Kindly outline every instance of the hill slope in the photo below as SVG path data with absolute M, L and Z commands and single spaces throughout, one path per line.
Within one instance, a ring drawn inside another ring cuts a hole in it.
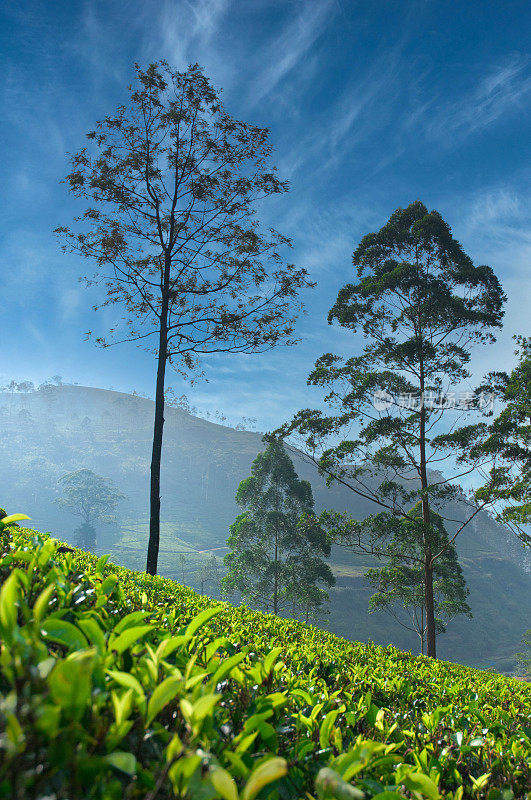
M 67 797 L 82 800 L 156 800 L 234 800 L 315 798 L 333 800 L 426 800 L 506 800 L 526 797 L 531 784 L 531 686 L 504 677 L 372 645 L 354 644 L 298 622 L 214 602 L 172 581 L 119 568 L 80 551 L 61 555 L 55 541 L 0 524 L 0 729 L 0 796 L 18 798 Z
M 111 391 L 73 386 L 63 386 L 26 394 L 0 394 L 1 505 L 26 511 L 40 530 L 53 530 L 72 543 L 76 520 L 53 504 L 58 495 L 58 477 L 84 466 L 113 479 L 127 498 L 121 508 L 118 528 L 101 527 L 97 550 L 110 553 L 118 563 L 140 570 L 144 565 L 147 536 L 147 506 L 153 406 L 150 400 Z M 233 499 L 240 480 L 249 474 L 251 463 L 263 446 L 260 434 L 236 430 L 195 417 L 179 409 L 169 408 L 166 414 L 162 485 L 162 531 L 160 569 L 163 574 L 199 587 L 198 569 L 207 553 L 224 554 L 228 527 L 239 511 Z M 531 617 L 531 576 L 522 569 L 522 552 L 488 516 L 482 514 L 459 540 L 458 548 L 470 590 L 474 620 L 456 620 L 438 641 L 442 657 L 471 664 L 508 666 Z M 332 593 L 331 615 L 325 624 L 333 631 L 352 639 L 416 648 L 417 641 L 385 615 L 367 613 L 368 590 L 362 575 L 369 562 L 337 547 L 330 558 L 338 582 Z M 312 482 L 317 507 L 347 511 L 359 518 L 372 510 L 344 487 L 327 488 L 312 466 L 295 458 L 298 474 Z

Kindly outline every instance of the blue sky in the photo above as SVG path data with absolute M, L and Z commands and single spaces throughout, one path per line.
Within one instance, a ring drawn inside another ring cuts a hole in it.
M 51 231 L 59 224 L 69 224 L 76 209 L 60 178 L 67 173 L 67 152 L 80 148 L 95 122 L 125 100 L 134 61 L 144 64 L 164 58 L 177 69 L 198 61 L 223 93 L 227 108 L 234 116 L 270 128 L 280 174 L 291 181 L 291 192 L 264 209 L 263 219 L 294 239 L 290 260 L 307 267 L 319 286 L 305 297 L 308 312 L 297 329 L 303 344 L 260 356 L 216 356 L 207 363 L 209 382 L 187 387 L 171 372 L 167 381 L 202 411 L 219 409 L 236 422 L 242 415 L 257 417 L 259 429 L 268 429 L 316 399 L 304 383 L 315 358 L 327 350 L 351 354 L 359 345 L 347 333 L 326 326 L 326 314 L 340 287 L 352 276 L 351 253 L 362 235 L 381 226 L 395 209 L 417 199 L 440 211 L 475 262 L 493 266 L 509 297 L 505 328 L 497 344 L 478 353 L 473 365 L 478 376 L 488 369 L 512 366 L 512 333 L 529 334 L 531 236 L 529 134 L 531 86 L 530 17 L 526 2 L 433 2 L 318 0 L 147 0 L 143 1 L 4 0 L 0 17 L 2 85 L 0 89 L 3 155 L 0 164 L 3 198 L 0 220 L 0 294 L 2 301 L 0 384 L 11 378 L 41 381 L 56 373 L 75 383 L 153 394 L 154 361 L 131 344 L 103 350 L 84 340 L 86 330 L 103 332 L 111 316 L 89 310 L 97 298 L 77 281 L 88 265 L 75 257 L 62 255 Z

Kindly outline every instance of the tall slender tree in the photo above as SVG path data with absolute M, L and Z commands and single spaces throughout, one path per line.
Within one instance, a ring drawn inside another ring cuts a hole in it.
M 292 461 L 286 452 L 282 442 L 270 439 L 264 452 L 260 453 L 252 464 L 252 475 L 240 483 L 236 497 L 237 503 L 244 509 L 230 528 L 230 535 L 227 541 L 230 551 L 224 558 L 228 573 L 222 582 L 225 592 L 237 591 L 247 600 L 265 610 L 278 614 L 290 609 L 300 612 L 308 619 L 313 610 L 321 605 L 329 596 L 318 584 L 333 585 L 334 579 L 329 567 L 322 559 L 330 554 L 330 546 L 324 531 L 315 518 L 311 485 L 307 481 L 299 480 Z
M 287 184 L 279 180 L 270 162 L 269 130 L 234 120 L 226 111 L 217 92 L 196 64 L 179 73 L 162 61 L 143 70 L 136 66 L 136 84 L 130 88 L 130 99 L 88 133 L 89 146 L 74 154 L 66 181 L 74 195 L 89 203 L 75 230 L 57 228 L 67 247 L 96 263 L 96 272 L 88 281 L 103 283 L 108 295 L 97 307 L 118 305 L 117 321 L 109 337 L 96 338 L 103 347 L 121 341 L 135 342 L 156 356 L 157 365 L 150 493 L 150 530 L 146 572 L 156 574 L 160 532 L 160 477 L 163 434 L 165 377 L 168 362 L 185 375 L 199 366 L 202 356 L 214 353 L 258 353 L 280 344 L 293 344 L 293 324 L 300 306 L 295 300 L 298 290 L 309 285 L 305 270 L 284 263 L 278 249 L 290 242 L 274 230 L 261 231 L 256 217 L 256 202 L 287 190 Z
M 214 592 L 218 592 L 221 578 L 220 575 L 218 560 L 214 554 L 212 553 L 208 559 L 204 558 L 198 571 L 198 577 L 200 585 L 200 593 L 204 594 L 206 588 L 212 596 Z
M 438 441 L 435 434 L 445 432 L 445 418 L 455 412 L 455 393 L 467 378 L 471 344 L 492 342 L 494 329 L 501 326 L 504 293 L 490 266 L 474 266 L 441 216 L 418 201 L 396 211 L 380 231 L 366 235 L 354 252 L 353 261 L 359 280 L 342 288 L 327 320 L 364 337 L 365 345 L 361 354 L 345 359 L 326 353 L 317 362 L 307 383 L 326 388 L 330 413 L 306 408 L 281 430 L 284 435 L 300 433 L 305 441 L 308 455 L 330 479 L 340 481 L 362 497 L 376 503 L 387 514 L 391 527 L 394 516 L 409 518 L 409 509 L 420 500 L 424 527 L 423 554 L 424 587 L 428 656 L 436 656 L 436 636 L 433 579 L 434 564 L 447 548 L 434 553 L 429 535 L 432 509 L 439 511 L 445 499 L 456 493 L 452 479 L 428 472 L 431 465 L 439 469 L 448 452 L 444 441 Z M 353 521 L 352 546 L 385 557 L 385 548 L 380 541 L 360 539 L 360 531 Z M 484 503 L 479 504 L 459 523 L 449 539 L 448 547 Z M 474 406 L 473 393 L 456 405 Z M 461 441 L 470 436 L 470 426 L 460 432 Z M 465 471 L 472 471 L 478 465 L 472 462 Z
M 389 538 L 388 518 L 384 515 L 384 527 L 386 564 L 369 569 L 366 576 L 376 590 L 369 603 L 369 611 L 386 611 L 403 627 L 419 636 L 421 654 L 425 653 L 426 623 L 423 566 L 425 541 L 428 537 L 432 553 L 442 551 L 441 557 L 435 560 L 433 574 L 435 628 L 437 636 L 444 633 L 449 620 L 461 614 L 471 617 L 472 613 L 467 601 L 468 591 L 454 544 L 448 546 L 449 538 L 441 516 L 432 511 L 430 529 L 425 531 L 422 519 L 422 511 L 420 501 L 410 512 L 412 518 L 394 518 L 394 530 Z M 379 516 L 364 520 L 363 525 L 378 527 Z

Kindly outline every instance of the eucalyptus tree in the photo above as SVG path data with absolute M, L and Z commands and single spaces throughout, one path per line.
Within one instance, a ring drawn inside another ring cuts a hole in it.
M 419 637 L 421 654 L 425 653 L 426 625 L 423 564 L 425 539 L 429 540 L 430 549 L 433 553 L 441 551 L 441 557 L 434 561 L 433 581 L 435 628 L 437 636 L 445 632 L 447 622 L 458 615 L 473 616 L 466 599 L 469 594 L 454 544 L 448 546 L 449 537 L 441 516 L 431 510 L 431 524 L 426 531 L 421 516 L 421 504 L 417 503 L 407 518 L 394 517 L 391 532 L 388 518 L 384 517 L 383 524 L 386 562 L 383 566 L 370 568 L 365 575 L 376 590 L 369 603 L 369 611 L 386 611 L 404 628 L 415 633 Z M 378 529 L 379 520 L 377 515 L 362 522 L 373 532 Z
M 252 465 L 252 474 L 240 483 L 235 500 L 244 509 L 231 526 L 227 543 L 230 551 L 223 559 L 229 571 L 222 581 L 224 592 L 238 592 L 247 601 L 265 610 L 278 614 L 290 610 L 303 613 L 308 619 L 314 608 L 320 607 L 329 596 L 318 584 L 333 585 L 334 579 L 329 567 L 322 559 L 331 553 L 325 530 L 316 521 L 311 484 L 307 481 L 299 480 L 293 464 L 281 441 L 270 439 L 265 450 L 257 456 Z
M 456 404 L 456 393 L 470 377 L 468 367 L 472 345 L 493 342 L 493 331 L 501 326 L 505 296 L 496 277 L 489 266 L 475 266 L 438 212 L 430 211 L 419 201 L 396 211 L 379 231 L 365 235 L 352 256 L 358 279 L 341 289 L 327 320 L 357 335 L 351 348 L 358 346 L 362 353 L 345 358 L 329 353 L 319 358 L 307 381 L 311 385 L 325 388 L 328 411 L 304 409 L 280 430 L 283 435 L 300 434 L 309 456 L 330 481 L 339 481 L 363 498 L 378 504 L 392 529 L 394 517 L 409 518 L 416 501 L 421 501 L 423 528 L 423 576 L 428 656 L 436 656 L 436 636 L 433 579 L 434 565 L 484 503 L 477 505 L 466 519 L 457 522 L 446 545 L 434 553 L 431 543 L 432 508 L 439 511 L 445 500 L 457 494 L 452 482 L 464 473 L 445 478 L 435 472 L 452 453 L 438 436 L 457 424 L 456 406 L 474 408 L 479 400 L 472 392 L 461 395 Z M 335 519 L 343 539 L 349 531 L 353 548 L 385 558 L 379 532 L 368 536 L 354 520 Z M 471 426 L 466 426 L 459 435 L 462 442 L 470 436 Z M 468 473 L 477 467 L 476 461 L 465 468 Z
M 103 347 L 122 341 L 135 342 L 156 356 L 155 414 L 150 479 L 150 529 L 146 572 L 156 574 L 160 531 L 160 472 L 164 418 L 164 389 L 167 364 L 186 376 L 198 368 L 204 356 L 214 353 L 258 353 L 280 344 L 293 344 L 293 324 L 300 306 L 296 299 L 297 292 L 308 284 L 306 271 L 285 263 L 279 250 L 291 242 L 273 229 L 263 232 L 258 223 L 255 206 L 265 198 L 287 191 L 287 184 L 279 180 L 270 162 L 271 150 L 268 130 L 233 119 L 223 107 L 220 95 L 196 64 L 179 73 L 162 61 L 143 70 L 136 65 L 136 84 L 130 88 L 130 99 L 88 133 L 89 145 L 73 155 L 66 182 L 75 196 L 89 203 L 74 231 L 62 226 L 56 230 L 69 248 L 94 262 L 96 271 L 87 281 L 103 284 L 107 295 L 98 306 L 117 306 L 110 336 L 96 338 Z
M 457 443 L 460 453 L 460 461 L 467 463 L 470 457 L 476 457 L 482 454 L 491 458 L 493 463 L 485 474 L 484 484 L 476 493 L 477 500 L 493 502 L 497 520 L 511 529 L 525 545 L 531 546 L 531 538 L 528 527 L 531 522 L 531 338 L 515 337 L 518 345 L 517 351 L 518 363 L 511 373 L 495 372 L 489 374 L 485 388 L 495 392 L 504 407 L 491 424 L 482 426 L 464 448 L 458 437 L 450 435 L 447 440 Z

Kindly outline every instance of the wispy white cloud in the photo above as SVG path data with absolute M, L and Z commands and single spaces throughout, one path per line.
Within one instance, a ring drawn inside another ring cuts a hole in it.
M 142 61 L 154 61 L 164 58 L 175 68 L 184 69 L 191 63 L 199 63 L 205 68 L 210 78 L 219 86 L 232 86 L 234 71 L 233 60 L 226 57 L 226 32 L 224 28 L 233 0 L 162 0 L 157 5 L 155 13 L 152 0 L 145 0 L 141 16 L 145 25 L 149 25 L 147 36 L 143 36 Z
M 187 4 L 194 19 L 194 24 L 191 33 L 204 43 L 210 42 L 218 30 L 220 24 L 228 10 L 231 4 L 231 0 L 197 0 L 194 2 L 188 0 Z
M 453 202 L 457 205 L 459 222 L 456 228 L 460 237 L 469 242 L 476 252 L 476 261 L 478 257 L 507 274 L 513 273 L 521 268 L 525 271 L 526 284 L 531 291 L 531 276 L 528 271 L 531 260 L 531 214 L 529 193 L 518 192 L 514 187 L 500 186 L 486 188 L 475 192 L 471 197 L 464 197 Z
M 333 8 L 333 0 L 311 0 L 303 5 L 302 11 L 271 40 L 258 52 L 257 60 L 264 65 L 255 80 L 250 84 L 249 97 L 252 104 L 258 104 L 268 95 L 272 93 L 292 72 L 308 54 L 310 50 L 326 29 L 327 22 Z M 307 70 L 305 76 L 309 78 Z
M 531 80 L 530 59 L 518 54 L 513 54 L 487 72 L 473 89 L 458 97 L 442 102 L 425 105 L 423 109 L 424 116 L 428 118 L 425 127 L 426 135 L 430 138 L 443 140 L 453 145 L 456 138 L 463 138 L 492 124 L 510 112 L 519 107 L 531 90 Z
M 49 357 L 51 350 L 49 342 L 46 336 L 38 325 L 34 324 L 31 320 L 26 320 L 24 326 L 25 329 L 34 341 L 38 343 L 41 349 L 47 357 Z
M 499 278 L 508 297 L 503 328 L 497 335 L 497 343 L 476 349 L 473 361 L 474 377 L 478 379 L 493 369 L 510 370 L 515 363 L 513 334 L 529 335 L 529 298 L 531 294 L 531 198 L 528 192 L 519 191 L 513 186 L 501 185 L 488 187 L 459 197 L 454 196 L 448 199 L 449 210 L 444 216 L 449 220 L 455 219 L 454 233 L 477 264 L 489 264 Z
M 504 222 L 508 220 L 516 221 L 521 218 L 523 209 L 521 199 L 515 191 L 504 188 L 496 190 L 489 190 L 478 193 L 474 199 L 466 218 L 467 225 L 472 230 L 480 228 L 487 224 Z
M 60 287 L 57 297 L 57 302 L 63 323 L 70 322 L 75 319 L 78 315 L 81 304 L 84 299 L 84 294 L 85 290 L 81 288 L 74 288 L 70 286 Z
M 350 257 L 358 239 L 367 231 L 377 229 L 383 221 L 374 203 L 358 201 L 350 198 L 343 198 L 324 204 L 315 203 L 312 198 L 297 201 L 285 214 L 283 228 L 297 243 L 297 259 L 300 264 L 309 270 L 311 276 L 322 280 L 324 276 L 333 276 L 339 281 L 351 273 L 352 267 Z
M 381 53 L 375 53 L 373 61 L 367 67 L 363 74 L 350 81 L 334 113 L 331 135 L 332 148 L 337 149 L 347 137 L 351 142 L 353 136 L 358 139 L 368 135 L 391 110 L 392 100 L 398 94 L 398 88 L 406 78 L 404 72 L 403 53 L 406 41 L 403 37 L 393 48 Z M 374 107 L 377 103 L 379 107 L 379 111 Z
M 311 163 L 312 175 L 327 173 L 326 180 L 330 180 L 332 170 L 342 163 L 356 147 L 368 142 L 382 133 L 392 120 L 393 116 L 401 113 L 396 107 L 401 90 L 411 79 L 412 64 L 403 58 L 408 39 L 404 34 L 391 48 L 374 51 L 371 60 L 346 78 L 337 99 L 328 106 L 325 113 L 318 116 L 301 139 L 292 140 L 292 144 L 283 155 L 280 166 L 291 165 L 290 177 L 303 170 Z M 373 169 L 379 170 L 394 160 L 401 151 L 401 145 L 398 141 L 395 146 L 388 149 Z

